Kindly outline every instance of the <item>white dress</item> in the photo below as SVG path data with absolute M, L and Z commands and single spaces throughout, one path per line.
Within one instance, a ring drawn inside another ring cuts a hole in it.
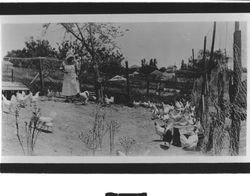
M 75 68 L 75 64 L 69 65 L 63 63 L 64 69 L 66 73 L 64 73 L 64 77 L 62 91 L 62 95 L 65 96 L 73 96 L 79 93 L 80 92 L 79 87 L 79 82 L 78 82 Z

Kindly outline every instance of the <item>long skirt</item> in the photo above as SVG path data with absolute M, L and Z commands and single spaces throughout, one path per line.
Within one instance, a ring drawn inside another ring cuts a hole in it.
M 73 96 L 79 93 L 80 92 L 79 87 L 79 81 L 75 78 L 77 77 L 73 77 L 69 75 L 71 74 L 65 74 L 64 77 L 62 91 L 62 95 L 65 96 Z

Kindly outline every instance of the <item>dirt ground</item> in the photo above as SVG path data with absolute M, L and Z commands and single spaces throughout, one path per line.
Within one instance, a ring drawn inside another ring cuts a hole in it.
M 51 112 L 56 112 L 57 115 L 54 121 L 53 133 L 48 134 L 42 133 L 39 135 L 35 149 L 34 155 L 41 156 L 85 156 L 92 155 L 92 151 L 88 150 L 79 138 L 79 134 L 81 131 L 90 130 L 93 125 L 96 104 L 92 103 L 85 105 L 70 103 L 64 103 L 61 101 L 56 100 L 52 101 L 45 100 L 38 103 L 41 109 L 42 116 L 49 116 Z M 199 156 L 204 155 L 200 152 L 196 151 L 185 151 L 181 148 L 172 146 L 167 150 L 163 150 L 160 146 L 159 136 L 155 134 L 154 126 L 149 109 L 140 107 L 138 108 L 130 108 L 125 106 L 115 105 L 111 105 L 110 107 L 106 107 L 107 121 L 116 120 L 121 124 L 120 131 L 115 136 L 115 145 L 114 156 L 116 150 L 122 150 L 118 140 L 121 136 L 129 136 L 135 139 L 136 143 L 129 154 L 131 156 L 151 156 L 186 155 Z M 24 155 L 15 134 L 15 120 L 13 115 L 2 113 L 2 156 L 9 156 Z M 241 155 L 245 155 L 246 151 L 246 123 L 243 121 L 242 126 L 240 152 Z M 109 138 L 107 133 L 104 138 L 102 149 L 97 150 L 96 155 L 109 155 Z M 24 138 L 24 119 L 29 118 L 30 112 L 23 110 L 21 112 L 22 119 L 20 125 L 21 126 L 20 130 Z

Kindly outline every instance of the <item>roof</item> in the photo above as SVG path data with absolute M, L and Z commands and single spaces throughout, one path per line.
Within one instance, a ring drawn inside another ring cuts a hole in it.
M 126 78 L 125 78 L 121 76 L 117 75 L 115 76 L 108 81 L 126 81 Z
M 173 79 L 175 77 L 175 73 L 170 73 L 164 72 L 160 78 L 162 80 L 166 80 Z
M 2 84 L 2 90 L 7 90 L 11 91 L 9 90 L 25 91 L 29 91 L 29 88 L 22 83 L 18 82 L 11 82 L 3 81 Z
M 128 68 L 132 69 L 139 69 L 141 67 L 138 65 L 132 65 L 132 66 Z
M 131 74 L 135 75 L 138 75 L 140 73 L 136 71 Z
M 161 76 L 162 74 L 162 72 L 158 70 L 156 70 L 152 72 L 151 71 L 150 75 Z

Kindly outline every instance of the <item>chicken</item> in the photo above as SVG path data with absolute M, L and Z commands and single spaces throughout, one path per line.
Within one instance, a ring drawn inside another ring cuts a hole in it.
M 17 105 L 17 100 L 15 96 L 16 95 L 12 95 L 11 100 L 9 100 L 3 95 L 2 94 L 3 102 L 4 107 L 6 107 L 8 111 L 5 111 L 9 113 L 13 107 Z
M 193 106 L 192 108 L 191 106 L 191 111 L 194 112 L 195 110 L 195 106 Z
M 44 126 L 48 128 L 53 126 L 53 123 L 54 119 L 57 115 L 57 113 L 55 112 L 51 112 L 50 116 L 46 117 L 42 116 L 39 118 L 39 120 L 43 125 Z
M 126 154 L 121 151 L 117 150 L 116 153 L 117 156 L 126 156 Z
M 16 94 L 16 98 L 18 102 L 19 102 L 21 106 L 25 107 L 27 104 L 27 102 L 30 98 L 30 94 L 28 95 L 27 96 L 23 90 L 22 93 L 17 92 Z
M 170 115 L 168 114 L 163 114 L 165 115 L 161 116 L 161 120 L 166 121 L 170 119 Z
M 133 105 L 136 107 L 140 106 L 141 102 L 139 101 L 140 102 L 133 101 Z
M 83 104 L 87 104 L 87 103 L 89 99 L 89 92 L 87 91 L 83 91 L 85 92 L 81 92 L 80 95 L 81 100 Z
M 149 106 L 148 102 L 142 102 L 141 105 L 142 106 L 146 108 L 150 107 Z
M 203 132 L 203 128 L 201 124 L 199 119 L 198 119 L 195 124 L 196 129 L 200 132 Z
M 106 94 L 105 99 L 105 103 L 109 105 L 113 103 L 114 103 L 114 97 L 112 95 L 109 99 Z
M 31 94 L 30 92 L 31 96 L 31 102 L 33 103 L 38 101 L 39 100 L 39 96 L 40 92 L 39 91 L 33 96 L 32 92 Z
M 175 115 L 172 111 L 171 116 L 172 118 L 176 120 L 181 118 L 182 116 L 181 112 L 179 112 L 176 114 Z
M 163 109 L 165 114 L 167 114 L 171 111 L 169 110 L 172 110 L 175 108 L 173 106 L 166 104 L 165 104 L 162 102 Z
M 160 136 L 162 140 L 164 134 L 166 133 L 166 128 L 159 125 L 160 124 L 156 122 L 154 123 L 155 127 L 155 130 L 156 134 Z
M 187 100 L 185 107 L 185 109 L 188 109 L 190 106 L 190 104 Z
M 57 97 L 61 97 L 61 93 L 59 92 L 55 92 L 55 96 Z
M 179 109 L 181 109 L 183 106 L 181 102 L 176 101 L 175 106 Z
M 54 97 L 55 94 L 52 90 L 51 92 L 48 88 L 47 92 L 47 96 L 49 100 L 50 99 L 53 97 Z
M 185 135 L 181 135 L 180 138 L 181 143 L 183 148 L 186 149 L 191 150 L 195 150 L 196 146 L 197 148 L 198 140 L 198 130 L 197 130 L 193 132 L 192 135 L 187 138 Z
M 153 115 L 155 115 L 159 114 L 159 110 L 154 103 L 153 105 L 152 103 L 152 110 L 151 111 Z

